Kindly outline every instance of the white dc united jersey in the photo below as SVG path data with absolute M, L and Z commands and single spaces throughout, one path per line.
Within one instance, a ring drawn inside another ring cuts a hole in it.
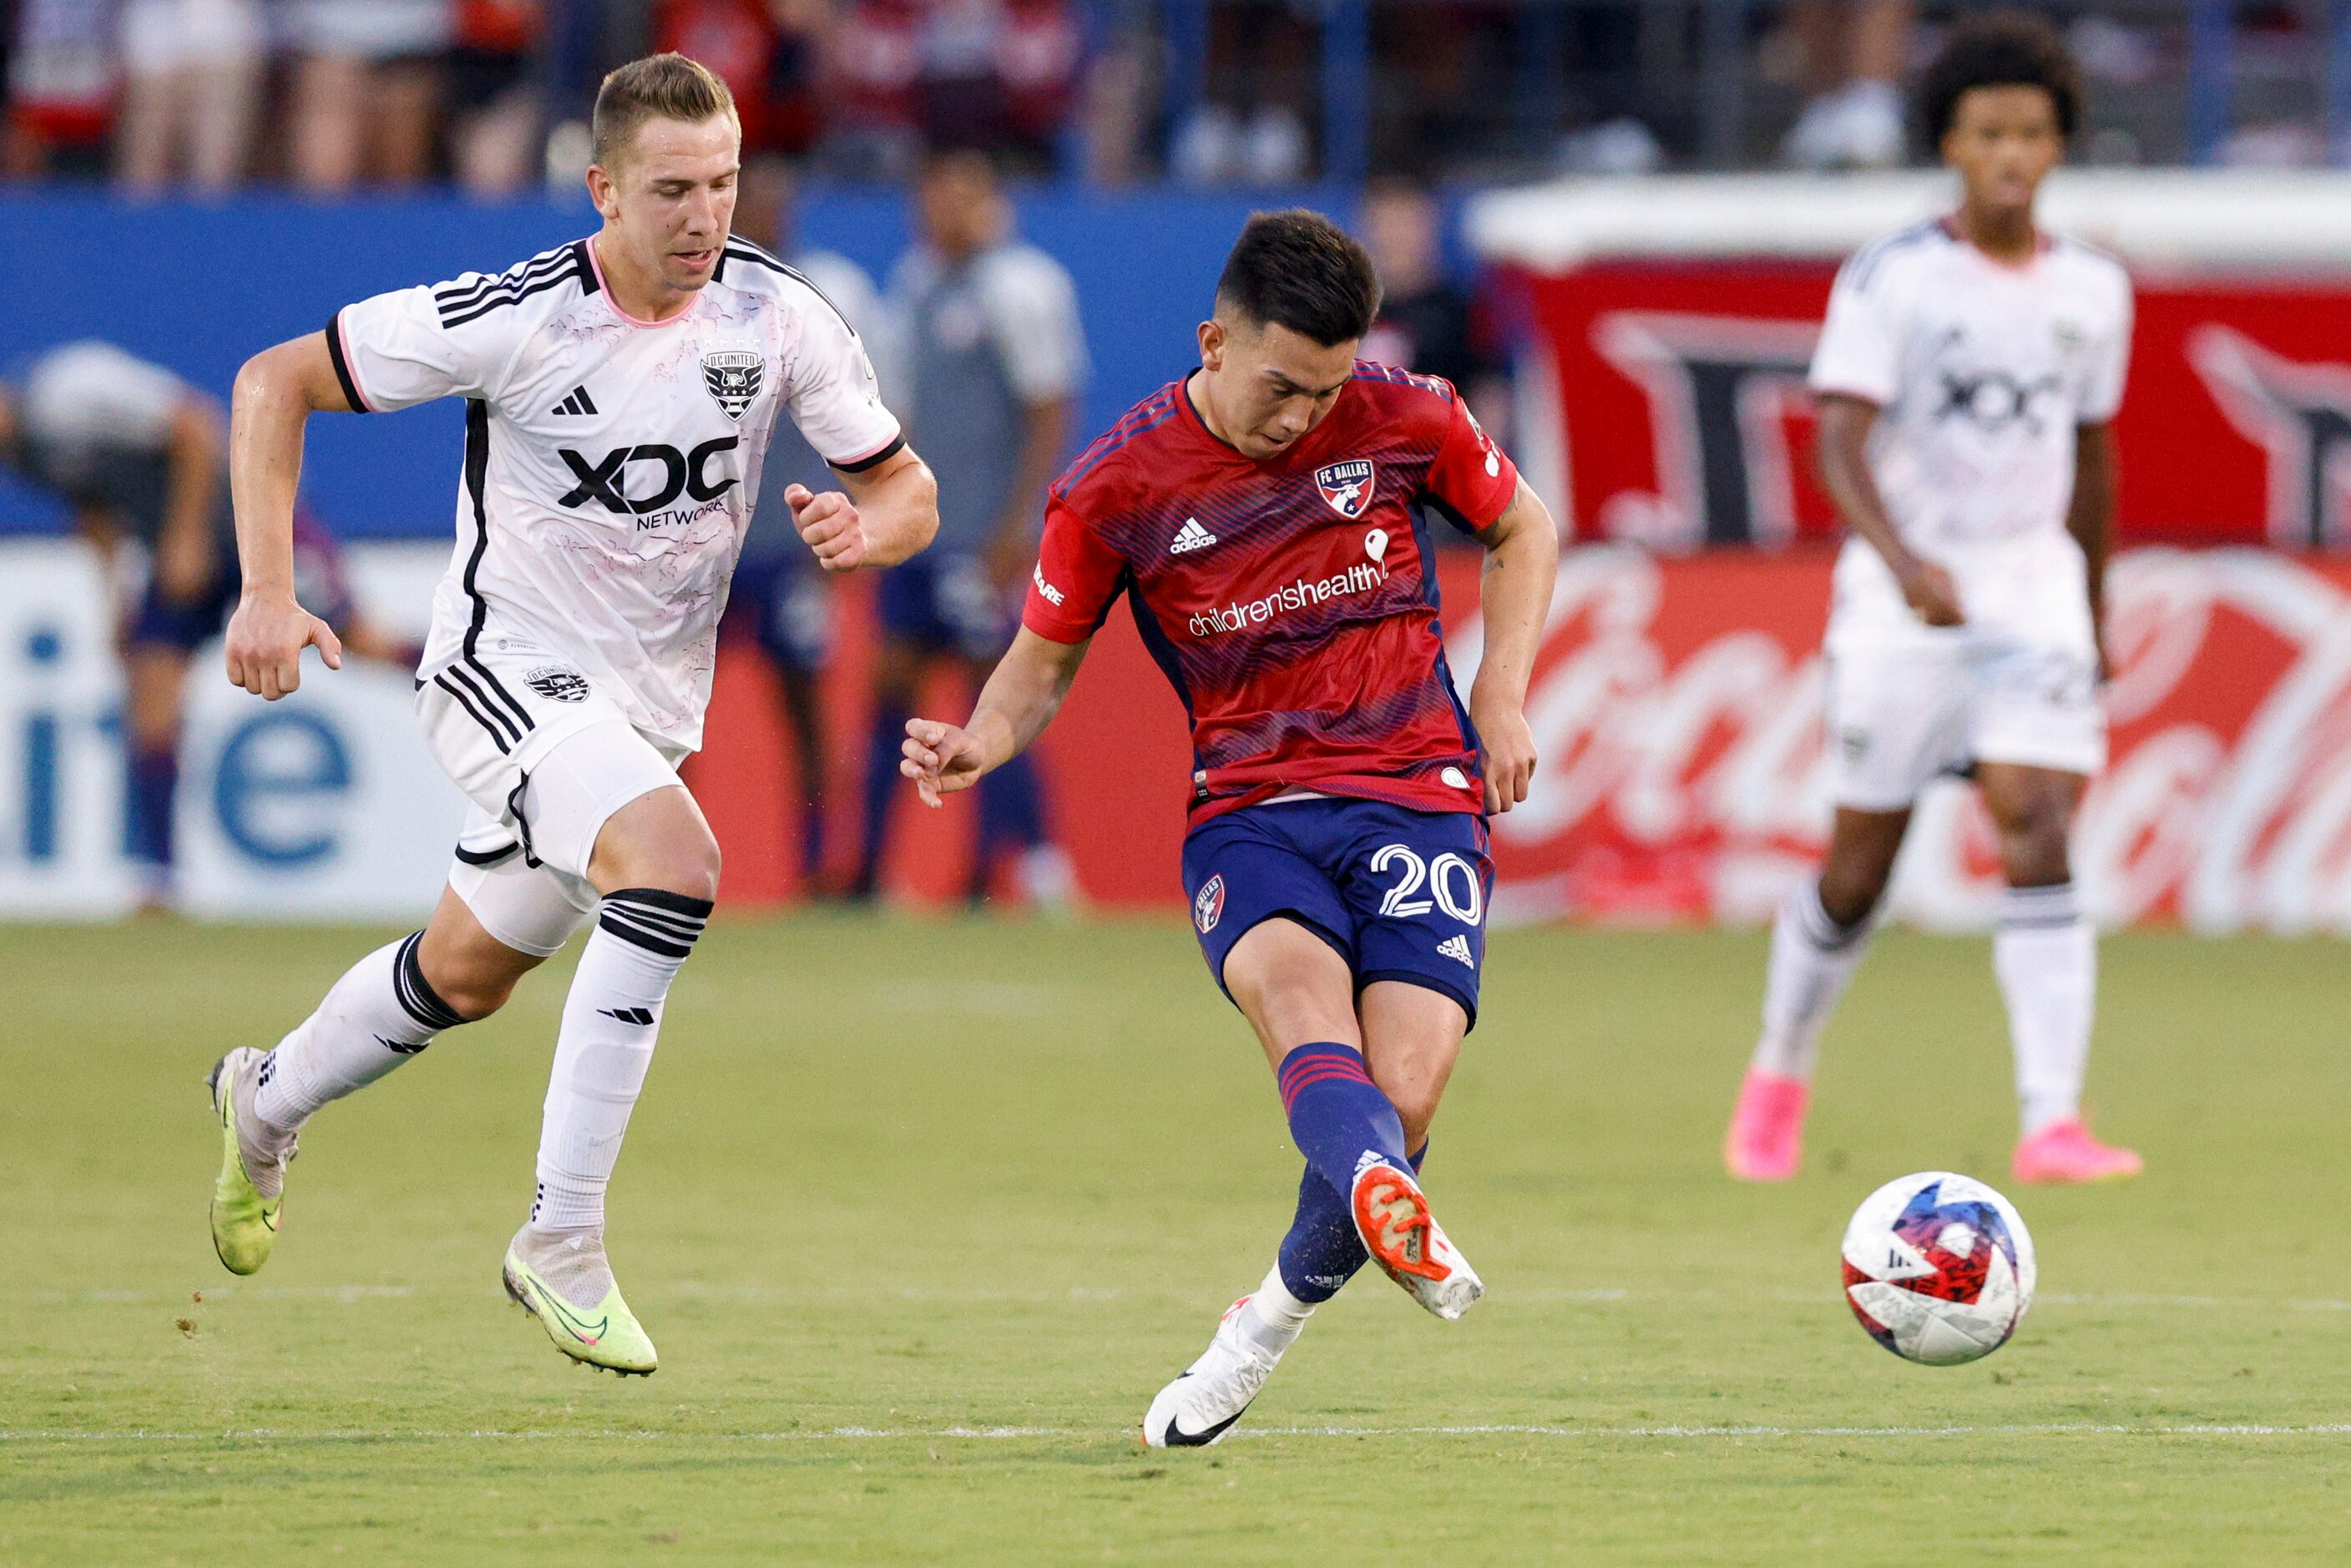
M 469 400 L 453 563 L 437 591 L 421 676 L 455 679 L 493 706 L 500 695 L 476 651 L 548 654 L 611 693 L 635 726 L 682 747 L 698 747 L 715 664 L 716 635 L 776 416 L 787 413 L 818 453 L 844 472 L 874 466 L 903 445 L 898 421 L 882 405 L 867 352 L 838 311 L 800 276 L 756 246 L 730 238 L 716 273 L 679 315 L 655 324 L 626 317 L 609 298 L 591 241 L 567 244 L 505 271 L 383 294 L 344 308 L 329 323 L 327 340 L 347 399 L 360 411 L 392 411 L 452 394 Z
M 1872 472 L 1896 530 L 1913 549 L 1953 571 L 1970 624 L 2002 626 L 2042 641 L 2085 642 L 2089 632 L 2081 553 L 2064 528 L 2074 486 L 2076 427 L 2112 420 L 2123 397 L 2133 317 L 2131 284 L 2118 261 L 2074 241 L 2044 238 L 2033 260 L 2018 267 L 1994 261 L 1943 223 L 1926 223 L 1857 251 L 1839 272 L 1809 375 L 1814 392 L 1854 396 L 1880 406 L 1869 445 Z M 1837 621 L 1917 628 L 1876 550 L 1851 539 L 1838 566 Z

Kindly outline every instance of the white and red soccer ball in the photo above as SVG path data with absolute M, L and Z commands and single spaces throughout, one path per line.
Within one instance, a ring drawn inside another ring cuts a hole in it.
M 1979 1181 L 1951 1172 L 1923 1172 L 1896 1179 L 1869 1195 L 1854 1215 L 1843 1241 L 1843 1279 L 1847 1301 L 1865 1329 L 1885 1348 L 1907 1360 L 1933 1365 L 1958 1364 L 1982 1357 L 2009 1341 L 2032 1303 L 2037 1273 L 2032 1240 L 2019 1213 L 2002 1196 Z

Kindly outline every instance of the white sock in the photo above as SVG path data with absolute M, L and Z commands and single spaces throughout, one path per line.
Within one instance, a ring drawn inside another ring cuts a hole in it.
M 1820 1037 L 1868 946 L 1872 929 L 1866 919 L 1851 927 L 1838 925 L 1821 905 L 1816 881 L 1807 880 L 1783 900 L 1774 923 L 1763 1009 L 1763 1026 L 1750 1065 L 1778 1076 L 1809 1081 L 1814 1069 Z
M 2053 1123 L 2078 1115 L 2094 1013 L 2096 977 L 2096 935 L 2081 912 L 2071 883 L 2041 887 L 2011 889 L 2005 895 L 1993 941 L 1994 968 L 2007 1009 L 2014 1053 L 2022 1134 L 2029 1137 Z
M 320 1107 L 374 1082 L 422 1051 L 439 1032 L 465 1022 L 425 980 L 418 962 L 421 931 L 368 955 L 336 982 L 314 1012 L 280 1041 L 260 1068 L 252 1106 L 264 1133 L 287 1139 Z
M 1314 1304 L 1299 1301 L 1287 1290 L 1277 1262 L 1242 1312 L 1242 1333 L 1252 1343 L 1278 1357 L 1293 1343 L 1314 1310 Z
M 603 1225 L 605 1194 L 633 1107 L 652 1060 L 666 994 L 713 909 L 710 902 L 653 888 L 618 891 L 605 897 L 597 926 L 584 948 L 564 1009 L 545 1107 L 531 1226 L 542 1231 L 600 1230 Z

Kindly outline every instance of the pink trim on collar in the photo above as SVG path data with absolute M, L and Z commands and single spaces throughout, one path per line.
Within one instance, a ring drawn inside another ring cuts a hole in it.
M 634 327 L 648 329 L 665 328 L 675 324 L 690 315 L 693 305 L 692 299 L 675 316 L 659 320 L 641 319 L 632 315 L 620 306 L 601 267 L 601 258 L 595 236 L 590 236 L 585 243 L 591 267 L 596 277 L 600 289 L 612 313 L 624 322 Z

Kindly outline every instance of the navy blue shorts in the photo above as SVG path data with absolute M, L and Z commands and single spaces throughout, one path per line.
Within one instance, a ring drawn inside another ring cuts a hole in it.
M 1430 812 L 1357 799 L 1305 799 L 1262 804 L 1213 818 L 1187 834 L 1182 858 L 1184 880 L 1204 956 L 1222 988 L 1224 962 L 1232 946 L 1255 925 L 1277 916 L 1293 919 L 1328 942 L 1350 965 L 1357 993 L 1377 980 L 1403 981 L 1439 991 L 1460 1002 L 1474 1028 L 1484 949 L 1484 916 L 1494 877 L 1485 819 L 1475 814 Z
M 804 553 L 799 557 L 781 553 L 746 558 L 739 562 L 731 584 L 727 615 L 748 624 L 761 648 L 780 666 L 800 674 L 814 676 L 829 660 L 833 642 L 833 621 L 829 587 L 813 558 Z
M 996 588 L 983 558 L 976 553 L 933 549 L 882 573 L 879 590 L 879 616 L 885 636 L 914 643 L 929 652 L 954 652 L 975 661 L 993 661 L 1008 647 L 1014 630 L 1014 602 Z
M 241 574 L 232 537 L 216 540 L 215 569 L 211 582 L 189 599 L 174 599 L 165 596 L 152 577 L 131 622 L 127 641 L 133 646 L 162 646 L 191 654 L 224 629 L 241 594 Z M 297 511 L 294 528 L 294 564 L 298 601 L 341 634 L 353 620 L 354 608 L 336 542 L 307 513 Z

